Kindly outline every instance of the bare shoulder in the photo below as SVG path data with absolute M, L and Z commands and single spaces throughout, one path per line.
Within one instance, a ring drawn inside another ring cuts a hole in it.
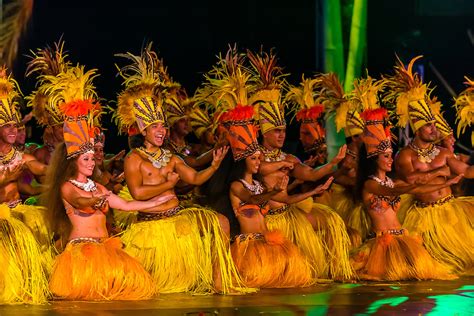
M 291 154 L 286 154 L 286 156 L 285 160 L 292 163 L 300 163 L 301 161 L 295 156 Z
M 22 156 L 22 158 L 24 162 L 37 161 L 37 158 L 31 154 L 25 153 L 23 153 Z

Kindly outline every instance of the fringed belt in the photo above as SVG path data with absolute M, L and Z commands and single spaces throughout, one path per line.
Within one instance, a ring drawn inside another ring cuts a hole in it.
M 137 220 L 138 222 L 145 221 L 151 221 L 158 220 L 171 217 L 177 214 L 182 208 L 179 206 L 177 206 L 173 208 L 165 211 L 153 213 L 149 213 L 139 212 L 137 216 Z
M 20 199 L 7 203 L 7 206 L 11 209 L 15 208 L 17 206 L 23 202 L 21 201 L 23 200 Z
M 289 205 L 285 205 L 281 207 L 276 209 L 272 209 L 268 211 L 266 215 L 275 215 L 280 214 L 285 212 L 289 209 Z
M 415 206 L 422 208 L 430 207 L 435 206 L 443 205 L 443 204 L 447 203 L 453 199 L 454 199 L 454 195 L 449 195 L 445 197 L 438 200 L 434 202 L 425 202 L 417 201 L 415 202 Z
M 402 229 L 404 228 L 400 229 L 390 229 L 383 231 L 374 232 L 370 232 L 368 238 L 370 239 L 383 236 L 384 235 L 393 235 L 397 236 L 402 235 L 406 233 L 406 229 Z
M 72 239 L 68 242 L 71 244 L 86 243 L 101 243 L 104 239 L 105 238 L 95 237 L 79 237 L 77 238 Z
M 263 234 L 261 233 L 249 233 L 245 234 L 241 234 L 237 235 L 232 238 L 231 243 L 237 241 L 242 242 L 246 240 L 265 240 L 265 238 Z

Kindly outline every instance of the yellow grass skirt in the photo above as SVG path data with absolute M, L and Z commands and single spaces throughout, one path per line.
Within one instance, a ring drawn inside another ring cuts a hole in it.
M 225 294 L 234 291 L 247 292 L 251 290 L 244 287 L 237 270 L 232 260 L 228 240 L 221 229 L 216 211 L 200 208 L 187 208 L 179 211 L 176 215 L 162 219 L 138 222 L 131 225 L 122 235 L 122 240 L 126 246 L 126 251 L 136 258 L 142 263 L 146 270 L 150 272 L 160 293 L 192 292 L 198 294 L 215 293 L 213 273 L 213 266 L 217 266 L 219 270 L 222 284 L 221 292 Z
M 422 237 L 424 244 L 430 254 L 437 260 L 444 263 L 449 266 L 457 273 L 474 274 L 474 197 L 460 197 L 458 198 L 451 198 L 443 204 L 440 199 L 436 205 L 421 207 L 415 203 L 408 211 L 403 225 L 410 231 L 412 235 L 418 234 Z
M 243 234 L 235 236 L 235 240 L 231 245 L 231 253 L 238 270 L 246 286 L 258 288 L 288 288 L 303 287 L 312 285 L 314 281 L 311 265 L 296 246 L 283 236 L 281 232 L 277 231 L 274 231 L 263 234 Z
M 43 252 L 50 251 L 52 241 L 52 237 L 51 230 L 47 218 L 47 208 L 39 206 L 22 204 L 20 203 L 11 210 L 12 217 L 15 217 L 21 221 L 28 227 L 29 227 L 41 247 Z
M 403 235 L 394 235 L 386 234 L 369 240 L 353 253 L 351 257 L 351 262 L 359 278 L 369 280 L 385 280 L 389 281 L 408 280 L 443 279 L 452 279 L 456 277 L 449 274 L 449 268 L 434 260 L 423 246 L 421 241 L 413 237 L 409 236 L 404 231 Z
M 113 214 L 115 222 L 115 225 L 121 229 L 122 230 L 124 230 L 130 226 L 131 224 L 136 222 L 138 212 L 128 211 L 124 211 L 117 209 L 113 209 Z M 124 185 L 118 195 L 118 196 L 127 201 L 130 201 L 134 199 L 131 195 L 127 185 Z
M 35 238 L 27 226 L 17 219 L 11 216 L 9 207 L 4 204 L 0 204 L 0 262 L 1 266 L 0 273 L 0 304 L 19 303 L 29 303 L 36 304 L 45 303 L 49 295 L 47 279 L 47 267 L 45 267 L 40 248 Z
M 133 258 L 121 249 L 122 245 L 119 238 L 109 238 L 102 242 L 85 241 L 68 243 L 65 250 L 56 258 L 49 284 L 51 292 L 57 297 L 70 300 L 138 300 L 147 299 L 156 293 L 156 288 L 151 277 L 137 260 Z
M 323 276 L 339 280 L 345 280 L 352 279 L 354 275 L 349 260 L 349 252 L 351 248 L 351 240 L 347 232 L 347 228 L 341 217 L 330 207 L 317 203 L 313 203 L 312 197 L 295 204 L 298 209 L 305 214 L 305 217 L 310 218 L 315 225 L 314 229 L 323 244 L 324 255 L 326 259 L 326 267 Z

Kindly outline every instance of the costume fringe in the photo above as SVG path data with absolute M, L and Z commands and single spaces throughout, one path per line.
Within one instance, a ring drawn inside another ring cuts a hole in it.
M 99 243 L 91 242 L 69 243 L 64 251 L 56 259 L 49 285 L 52 293 L 56 296 L 71 300 L 138 300 L 147 299 L 156 293 L 156 288 L 150 275 L 145 270 L 140 263 L 121 249 L 122 245 L 119 238 L 111 238 Z
M 0 304 L 21 303 L 40 304 L 46 302 L 49 295 L 47 279 L 47 267 L 45 267 L 40 248 L 35 238 L 28 227 L 18 220 L 10 216 L 10 210 L 6 204 L 0 204 L 0 262 L 2 265 L 0 272 Z
M 317 203 L 313 203 L 311 211 L 309 215 L 315 220 L 317 226 L 315 231 L 322 241 L 324 246 L 325 256 L 327 261 L 327 265 L 325 271 L 325 275 L 330 278 L 338 280 L 348 280 L 354 278 L 354 272 L 350 264 L 349 257 L 349 252 L 351 248 L 351 240 L 347 232 L 347 228 L 342 219 L 333 209 L 325 205 Z
M 126 247 L 126 251 L 136 258 L 142 263 L 146 270 L 150 272 L 160 293 L 191 292 L 197 294 L 205 294 L 215 292 L 213 268 L 214 264 L 218 267 L 222 285 L 220 291 L 224 294 L 236 291 L 245 293 L 256 291 L 245 287 L 232 260 L 228 242 L 221 229 L 218 218 L 217 213 L 203 208 L 188 208 L 182 210 L 177 214 L 168 218 L 157 220 L 138 222 L 133 224 L 124 232 L 122 239 Z
M 323 243 L 320 237 L 315 232 L 310 223 L 302 212 L 294 206 L 290 205 L 288 210 L 282 213 L 273 215 L 266 214 L 265 218 L 265 222 L 269 230 L 278 230 L 282 232 L 284 236 L 297 246 L 309 260 L 312 266 L 315 278 L 323 278 L 327 277 L 325 273 L 327 266 Z
M 114 219 L 116 226 L 123 230 L 127 229 L 130 225 L 136 222 L 138 212 L 128 211 L 124 211 L 117 209 L 113 209 Z M 134 199 L 131 195 L 127 185 L 124 185 L 118 195 L 118 196 L 127 201 L 130 201 Z
M 278 231 L 273 231 L 266 234 L 264 238 L 258 239 L 252 237 L 252 234 L 243 234 L 237 237 L 235 241 L 231 246 L 232 257 L 245 285 L 249 287 L 262 288 L 290 288 L 310 286 L 315 282 L 310 264 L 297 247 L 287 239 L 283 237 L 282 233 Z M 280 239 L 277 243 L 274 239 Z
M 410 194 L 403 194 L 401 195 L 400 196 L 400 206 L 398 210 L 397 211 L 397 217 L 399 221 L 402 225 L 403 226 L 407 212 L 413 204 L 415 200 L 415 199 L 414 195 Z
M 447 280 L 456 278 L 456 276 L 449 274 L 449 268 L 443 265 L 432 258 L 419 240 L 405 234 L 397 236 L 387 234 L 367 241 L 364 245 L 357 249 L 351 257 L 351 262 L 357 274 L 360 279 L 393 281 L 404 280 L 415 280 L 438 279 Z
M 414 204 L 407 212 L 404 225 L 413 235 L 417 234 L 421 236 L 425 246 L 430 254 L 437 260 L 444 263 L 452 268 L 454 272 L 472 274 L 474 270 L 474 197 L 459 197 L 452 200 L 441 205 L 437 205 L 421 208 Z

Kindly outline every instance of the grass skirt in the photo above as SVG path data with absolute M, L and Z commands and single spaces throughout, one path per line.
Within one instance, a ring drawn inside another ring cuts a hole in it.
M 324 249 L 324 253 L 327 263 L 324 275 L 329 278 L 340 280 L 352 279 L 354 275 L 349 260 L 349 252 L 351 248 L 351 240 L 347 232 L 347 228 L 341 217 L 330 207 L 317 203 L 313 203 L 313 199 L 309 198 L 299 203 L 295 204 L 302 212 L 307 213 L 307 217 L 311 218 L 317 227 L 314 227 L 316 233 L 323 242 Z
M 109 238 L 102 242 L 88 242 L 68 243 L 65 250 L 56 258 L 49 284 L 51 292 L 58 297 L 70 300 L 140 300 L 149 298 L 156 293 L 156 288 L 151 277 L 137 260 L 133 258 L 121 249 L 122 245 L 119 238 Z
M 243 234 L 235 236 L 235 240 L 231 245 L 231 253 L 238 270 L 246 286 L 260 288 L 286 288 L 303 287 L 312 285 L 315 281 L 309 261 L 302 254 L 298 248 L 287 239 L 278 231 L 274 231 L 263 234 Z
M 444 279 L 453 279 L 455 276 L 448 274 L 449 268 L 434 260 L 423 246 L 421 241 L 404 233 L 403 235 L 396 235 L 385 234 L 369 240 L 353 253 L 351 257 L 351 262 L 359 278 L 369 280 L 384 280 L 388 281 L 409 280 Z
M 412 235 L 416 234 L 421 236 L 425 246 L 430 254 L 437 260 L 444 263 L 452 268 L 454 272 L 459 273 L 473 274 L 474 270 L 474 197 L 461 197 L 457 198 L 453 198 L 447 202 L 425 207 L 421 207 L 413 204 L 408 211 L 403 225 L 410 231 Z
M 37 242 L 31 231 L 27 226 L 17 219 L 11 216 L 9 207 L 4 204 L 0 204 L 0 263 L 3 267 L 0 271 L 0 304 L 11 303 L 29 303 L 36 304 L 45 303 L 49 295 L 46 269 L 44 262 L 46 261 L 40 259 L 43 255 Z
M 115 222 L 115 225 L 121 229 L 121 230 L 125 230 L 127 228 L 132 224 L 136 222 L 138 212 L 128 211 L 124 211 L 117 209 L 113 209 L 113 214 Z M 118 195 L 118 196 L 127 201 L 129 201 L 133 200 L 133 198 L 130 193 L 128 186 L 124 185 Z
M 236 267 L 233 263 L 227 238 L 221 229 L 217 214 L 213 211 L 201 208 L 189 208 L 180 210 L 176 215 L 162 219 L 138 222 L 133 224 L 123 233 L 122 240 L 126 246 L 126 251 L 136 258 L 142 263 L 146 270 L 150 272 L 160 293 L 190 292 L 200 294 L 215 293 L 213 273 L 213 265 L 218 267 L 220 272 L 223 294 L 233 291 L 247 292 L 251 289 L 244 288 Z
M 22 204 L 20 203 L 11 210 L 12 217 L 15 217 L 21 221 L 28 227 L 29 227 L 36 239 L 38 243 L 41 247 L 43 252 L 51 251 L 52 236 L 50 227 L 47 218 L 47 208 L 39 206 Z

